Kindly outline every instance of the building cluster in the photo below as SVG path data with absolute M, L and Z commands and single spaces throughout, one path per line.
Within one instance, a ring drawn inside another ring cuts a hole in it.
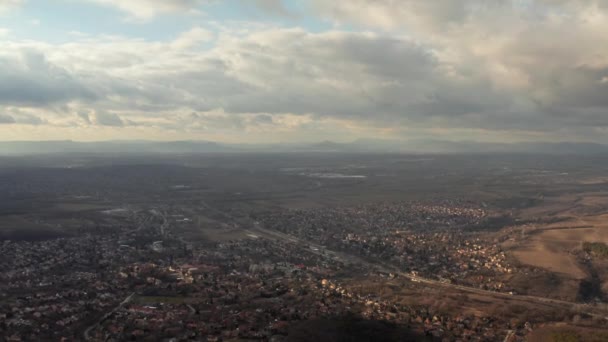
M 511 327 L 508 321 L 476 316 L 453 316 L 437 308 L 402 306 L 376 294 L 357 292 L 340 280 L 345 279 L 379 277 L 379 270 L 371 264 L 344 262 L 322 251 L 315 251 L 306 243 L 254 236 L 229 241 L 199 244 L 179 238 L 178 223 L 184 220 L 182 214 L 156 210 L 148 210 L 112 218 L 124 221 L 119 229 L 100 229 L 79 236 L 38 241 L 5 241 L 0 244 L 0 334 L 10 341 L 59 340 L 123 341 L 128 340 L 204 340 L 256 339 L 280 341 L 288 335 L 292 324 L 305 320 L 354 314 L 371 319 L 388 320 L 441 340 L 492 341 L 512 330 L 523 337 L 523 327 Z M 294 212 L 257 218 L 267 226 L 311 241 L 370 259 L 387 260 L 407 271 L 450 281 L 470 281 L 483 270 L 490 272 L 509 271 L 502 252 L 475 239 L 466 239 L 463 227 L 481 222 L 485 211 L 464 205 L 446 208 L 445 204 L 430 206 L 387 205 L 381 206 Z M 414 222 L 430 226 L 439 222 L 446 228 L 427 233 Z M 459 278 L 454 267 L 470 277 Z M 447 227 L 461 231 L 452 233 Z M 474 284 L 485 284 L 482 279 Z
M 123 278 L 140 279 L 134 287 L 137 296 L 108 317 L 90 332 L 92 338 L 106 341 L 171 339 L 182 340 L 190 339 L 212 341 L 243 339 L 281 341 L 288 335 L 292 324 L 304 320 L 341 316 L 354 313 L 368 319 L 384 320 L 407 326 L 417 333 L 449 341 L 456 340 L 495 341 L 513 328 L 522 337 L 524 333 L 523 327 L 512 327 L 506 322 L 487 317 L 461 315 L 452 317 L 435 308 L 398 305 L 377 295 L 357 292 L 340 283 L 340 273 L 347 272 L 371 275 L 372 270 L 354 269 L 321 255 L 313 254 L 303 246 L 277 241 L 251 239 L 218 244 L 214 248 L 194 249 L 191 256 L 175 259 L 172 265 L 160 265 L 152 263 L 132 264 L 123 268 L 121 272 Z
M 414 232 L 434 232 L 457 229 L 464 230 L 473 230 L 481 226 L 488 214 L 486 210 L 473 203 L 448 199 L 425 202 L 403 202 L 373 203 L 349 207 L 327 207 L 312 209 L 300 209 L 264 212 L 253 216 L 267 227 L 280 230 L 287 230 L 291 233 L 305 234 L 311 236 L 320 234 L 324 237 L 329 237 L 328 234 L 346 233 L 359 230 L 367 231 L 372 230 L 382 231 L 387 230 L 406 230 Z
M 416 202 L 412 203 L 395 203 L 376 204 L 354 207 L 344 207 L 278 211 L 256 215 L 255 219 L 262 225 L 270 229 L 281 231 L 327 247 L 361 256 L 373 260 L 387 262 L 403 271 L 425 278 L 494 290 L 512 292 L 503 281 L 504 277 L 512 273 L 515 266 L 510 265 L 504 252 L 494 242 L 475 232 L 483 228 L 484 220 L 488 215 L 484 209 L 467 202 L 441 200 L 428 204 Z
M 9 337 L 13 340 L 57 340 L 75 337 L 87 322 L 114 305 L 117 297 L 124 293 L 127 286 L 116 279 L 114 269 L 123 259 L 111 238 L 89 236 L 80 238 L 58 239 L 32 242 L 24 241 L 15 242 L 7 241 L 0 243 L 0 281 L 0 335 Z

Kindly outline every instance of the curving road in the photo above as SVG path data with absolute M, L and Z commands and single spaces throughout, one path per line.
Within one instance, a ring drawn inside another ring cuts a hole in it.
M 91 340 L 90 336 L 90 332 L 97 327 L 113 314 L 117 311 L 123 308 L 126 304 L 130 303 L 134 296 L 135 296 L 135 292 L 133 292 L 120 303 L 109 312 L 105 314 L 105 315 L 92 325 L 87 328 L 84 333 L 84 339 L 85 341 L 89 341 Z

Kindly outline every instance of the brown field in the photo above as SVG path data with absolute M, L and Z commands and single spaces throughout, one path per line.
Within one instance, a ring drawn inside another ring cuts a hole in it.
M 608 177 L 600 176 L 596 176 L 598 177 L 592 177 L 584 178 L 579 181 L 580 184 L 589 185 L 596 185 L 601 184 L 608 183 Z
M 512 253 L 521 263 L 538 267 L 576 279 L 583 279 L 587 276 L 583 269 L 579 266 L 575 256 L 569 252 L 580 247 L 581 243 L 580 237 L 586 232 L 574 230 L 546 230 L 529 238 L 515 249 Z M 591 231 L 594 229 L 583 229 L 586 231 Z M 577 234 L 574 238 L 572 234 Z
M 517 296 L 507 297 L 489 294 L 480 294 L 465 292 L 426 285 L 420 285 L 403 280 L 380 280 L 373 281 L 366 279 L 355 278 L 345 283 L 346 287 L 357 293 L 376 295 L 402 305 L 411 306 L 426 306 L 438 309 L 441 312 L 454 315 L 465 314 L 470 314 L 478 316 L 494 316 L 523 323 L 527 321 L 532 322 L 568 320 L 576 314 L 576 308 L 570 307 L 555 303 L 546 303 L 530 302 Z
M 561 273 L 576 279 L 585 279 L 585 273 L 578 264 L 572 252 L 580 250 L 583 242 L 601 242 L 608 243 L 608 215 L 604 215 L 585 216 L 571 219 L 566 221 L 535 228 L 526 239 L 512 251 L 514 256 L 522 263 L 543 268 L 557 273 Z
M 601 242 L 608 243 L 608 198 L 606 194 L 596 192 L 573 195 L 565 195 L 554 198 L 545 199 L 540 205 L 526 209 L 519 213 L 521 217 L 532 220 L 537 218 L 554 219 L 558 222 L 534 224 L 524 229 L 522 236 L 517 243 L 505 243 L 504 246 L 510 250 L 512 256 L 522 264 L 538 267 L 557 274 L 561 279 L 560 295 L 566 297 L 574 297 L 577 290 L 575 285 L 577 281 L 588 279 L 590 275 L 588 269 L 581 264 L 576 254 L 581 251 L 583 242 Z M 608 289 L 608 279 L 602 279 L 604 289 Z
M 583 327 L 572 324 L 559 323 L 561 324 L 558 324 L 546 326 L 536 329 L 527 336 L 527 341 L 532 342 L 559 342 L 563 341 L 570 342 L 601 342 L 608 341 L 608 330 L 604 329 L 591 328 Z

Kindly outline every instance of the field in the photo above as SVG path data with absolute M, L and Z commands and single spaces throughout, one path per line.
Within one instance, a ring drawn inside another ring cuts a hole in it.
M 546 326 L 535 331 L 528 337 L 528 341 L 533 342 L 602 342 L 608 340 L 608 330 L 591 329 L 575 325 L 559 324 L 560 325 Z
M 514 257 L 518 259 L 521 263 L 545 269 L 559 275 L 563 282 L 581 281 L 596 276 L 601 288 L 608 288 L 608 279 L 604 274 L 603 267 L 599 267 L 601 260 L 592 260 L 587 263 L 580 262 L 583 243 L 608 243 L 608 217 L 605 213 L 608 206 L 608 199 L 604 194 L 595 192 L 584 192 L 573 195 L 568 194 L 552 198 L 537 206 L 523 210 L 519 214 L 522 218 L 530 220 L 534 218 L 550 218 L 558 222 L 545 223 L 541 222 L 521 228 L 521 239 L 513 246 L 512 242 L 507 243 Z M 563 295 L 575 298 L 579 289 L 571 285 L 569 289 L 565 288 L 560 289 Z

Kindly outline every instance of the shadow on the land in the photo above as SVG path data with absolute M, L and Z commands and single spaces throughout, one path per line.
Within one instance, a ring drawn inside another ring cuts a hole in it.
M 407 327 L 383 321 L 368 320 L 352 315 L 348 316 L 313 320 L 300 322 L 291 327 L 286 342 L 360 342 L 369 341 L 378 342 L 401 341 L 433 341 L 431 337 L 418 335 Z

